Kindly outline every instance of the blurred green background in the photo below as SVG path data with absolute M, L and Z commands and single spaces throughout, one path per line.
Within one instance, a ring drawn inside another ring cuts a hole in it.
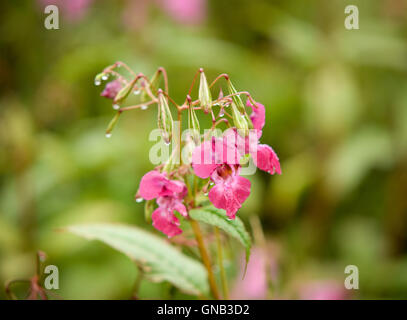
M 313 298 L 302 293 L 314 283 L 334 283 L 343 287 L 345 265 L 356 265 L 359 269 L 359 290 L 340 293 L 349 298 L 407 298 L 407 3 L 403 0 L 361 1 L 225 0 L 191 1 L 192 9 L 186 17 L 172 0 L 80 1 L 77 7 L 54 1 L 3 1 L 0 5 L 0 264 L 0 298 L 5 298 L 3 283 L 7 280 L 30 277 L 34 274 L 36 249 L 48 253 L 47 263 L 57 265 L 60 273 L 60 296 L 66 299 L 128 299 L 138 270 L 129 259 L 100 243 L 87 241 L 56 231 L 60 227 L 88 221 L 113 221 L 133 224 L 157 232 L 144 221 L 143 206 L 133 200 L 141 176 L 152 168 L 147 153 L 153 142 L 148 142 L 148 134 L 156 125 L 156 108 L 125 113 L 110 139 L 105 138 L 104 131 L 113 114 L 111 102 L 99 96 L 103 88 L 94 86 L 93 77 L 107 66 L 119 60 L 124 61 L 135 71 L 150 75 L 161 65 L 167 69 L 170 80 L 170 94 L 182 103 L 196 69 L 204 67 L 210 81 L 219 73 L 227 72 L 238 89 L 250 91 L 255 98 L 266 106 L 267 116 L 262 142 L 273 146 L 281 160 L 283 175 L 274 177 L 260 171 L 252 177 L 252 193 L 239 214 L 249 226 L 250 216 L 258 215 L 267 240 L 266 259 L 273 262 L 273 282 L 266 298 Z M 167 285 L 142 281 L 140 298 L 187 298 Z M 232 242 L 225 253 L 232 291 L 243 250 Z M 44 26 L 44 6 L 48 3 L 60 4 L 60 30 L 47 30 Z M 346 30 L 344 9 L 349 3 L 359 7 L 359 30 Z M 244 299 L 244 291 L 233 294 Z

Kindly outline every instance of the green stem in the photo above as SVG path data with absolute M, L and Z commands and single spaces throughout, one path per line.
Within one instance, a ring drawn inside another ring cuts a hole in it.
M 215 227 L 215 233 L 217 245 L 217 250 L 218 262 L 220 270 L 220 275 L 221 277 L 222 287 L 225 301 L 229 299 L 228 287 L 226 274 L 223 263 L 223 253 L 221 241 L 220 237 L 220 233 L 218 227 Z
M 219 295 L 212 267 L 208 253 L 205 246 L 200 228 L 198 222 L 194 220 L 190 219 L 190 223 L 193 230 L 195 234 L 202 260 L 207 270 L 208 274 L 209 285 L 213 296 L 216 300 L 219 300 Z
M 137 274 L 133 288 L 132 299 L 135 300 L 139 300 L 139 291 L 140 287 L 144 274 L 144 273 L 141 267 L 138 267 L 138 274 Z

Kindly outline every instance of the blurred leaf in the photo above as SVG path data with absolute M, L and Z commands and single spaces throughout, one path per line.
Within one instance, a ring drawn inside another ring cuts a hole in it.
M 248 262 L 250 255 L 251 244 L 251 240 L 250 236 L 246 230 L 244 225 L 242 221 L 237 217 L 234 219 L 229 219 L 226 214 L 224 210 L 216 208 L 212 206 L 203 207 L 191 210 L 189 212 L 190 217 L 198 221 L 202 222 L 218 227 L 224 231 L 231 236 L 235 238 L 240 241 L 246 250 L 246 263 Z
M 358 89 L 352 73 L 344 66 L 339 64 L 329 64 L 321 68 L 309 77 L 306 84 L 305 95 L 305 100 L 307 103 L 307 120 L 309 127 L 323 135 L 336 135 L 345 133 L 357 121 L 360 111 L 360 106 L 358 94 Z
M 327 181 L 332 190 L 340 194 L 348 192 L 358 185 L 368 171 L 373 168 L 379 166 L 385 166 L 392 162 L 392 149 L 391 138 L 387 132 L 376 127 L 368 127 L 361 130 L 354 135 L 334 152 L 328 164 Z
M 145 266 L 146 274 L 151 280 L 158 281 L 166 280 L 183 291 L 194 294 L 208 294 L 207 276 L 206 271 L 200 263 L 186 256 L 161 239 L 147 232 L 137 228 L 124 225 L 100 224 L 92 224 L 90 225 L 80 225 L 68 227 L 67 230 L 82 237 L 92 240 L 94 239 L 99 240 L 121 252 Z

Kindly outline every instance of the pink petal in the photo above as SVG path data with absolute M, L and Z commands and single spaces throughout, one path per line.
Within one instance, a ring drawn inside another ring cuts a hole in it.
M 251 184 L 249 180 L 245 178 L 239 176 L 235 176 L 230 179 L 224 182 L 220 182 L 216 183 L 214 187 L 210 191 L 208 195 L 209 199 L 213 204 L 216 208 L 223 209 L 227 212 L 226 213 L 230 219 L 234 219 L 236 213 L 241 207 L 242 203 L 246 200 L 250 193 Z
M 177 211 L 181 214 L 181 215 L 185 217 L 188 216 L 186 208 L 184 204 L 183 204 L 179 201 L 178 201 L 174 204 L 173 209 Z
M 178 211 L 181 215 L 186 216 L 187 216 L 187 211 L 185 206 L 182 202 L 183 197 L 179 197 L 179 195 L 175 195 L 177 196 L 168 196 L 160 197 L 157 199 L 157 203 L 159 207 L 171 212 L 175 211 L 174 210 Z
M 166 210 L 162 208 L 158 208 L 153 212 L 151 217 L 153 222 L 153 226 L 158 230 L 162 232 L 168 236 L 169 238 L 177 235 L 181 233 L 182 233 L 182 231 L 178 226 L 180 225 L 179 221 L 175 215 L 170 211 Z
M 253 157 L 254 162 L 258 168 L 271 174 L 272 174 L 276 173 L 281 174 L 281 169 L 278 157 L 277 156 L 273 149 L 269 146 L 264 144 L 261 144 L 257 146 L 257 152 Z
M 173 193 L 182 193 L 186 189 L 186 185 L 181 181 L 177 180 L 169 180 L 165 187 L 165 188 L 169 190 Z
M 240 164 L 240 160 L 242 156 L 246 154 L 245 138 L 239 135 L 235 128 L 230 128 L 225 131 L 223 135 L 223 150 L 222 157 L 223 161 L 221 162 L 231 165 Z
M 215 162 L 215 155 L 213 149 L 212 141 L 206 141 L 194 149 L 192 156 L 192 166 L 196 175 L 199 177 L 204 179 L 209 177 L 216 168 L 218 166 Z
M 167 184 L 168 180 L 163 173 L 154 170 L 149 172 L 144 175 L 140 182 L 140 186 L 138 192 L 140 196 L 146 200 L 150 200 L 159 197 L 161 194 L 164 186 Z
M 253 111 L 252 112 L 250 116 L 250 118 L 253 124 L 254 129 L 258 130 L 258 138 L 262 137 L 261 136 L 261 131 L 263 128 L 265 124 L 265 106 L 259 103 L 256 103 L 256 107 L 251 104 L 249 100 L 247 100 L 247 106 L 251 107 Z

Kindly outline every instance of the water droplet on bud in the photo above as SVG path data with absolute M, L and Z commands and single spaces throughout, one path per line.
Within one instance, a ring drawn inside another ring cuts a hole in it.
M 210 182 L 210 186 L 213 186 L 214 184 L 214 182 Z
M 165 145 L 169 146 L 171 142 L 169 141 L 164 141 Z
M 142 105 L 141 108 L 141 110 L 145 110 L 149 108 L 148 107 L 147 105 Z
M 102 77 L 102 81 L 103 79 L 104 81 L 108 79 L 108 75 L 103 75 Z
M 136 197 L 136 202 L 139 203 L 141 203 L 143 200 L 143 198 L 139 197 L 137 199 Z
M 112 106 L 114 110 L 116 110 L 120 109 L 120 106 L 117 104 L 115 104 Z
M 97 87 L 98 86 L 101 84 L 101 81 L 99 80 L 95 80 L 94 83 Z
M 219 113 L 219 117 L 224 117 L 224 112 L 223 107 Z
M 111 138 L 112 134 L 111 133 L 107 133 L 105 134 L 106 138 Z

